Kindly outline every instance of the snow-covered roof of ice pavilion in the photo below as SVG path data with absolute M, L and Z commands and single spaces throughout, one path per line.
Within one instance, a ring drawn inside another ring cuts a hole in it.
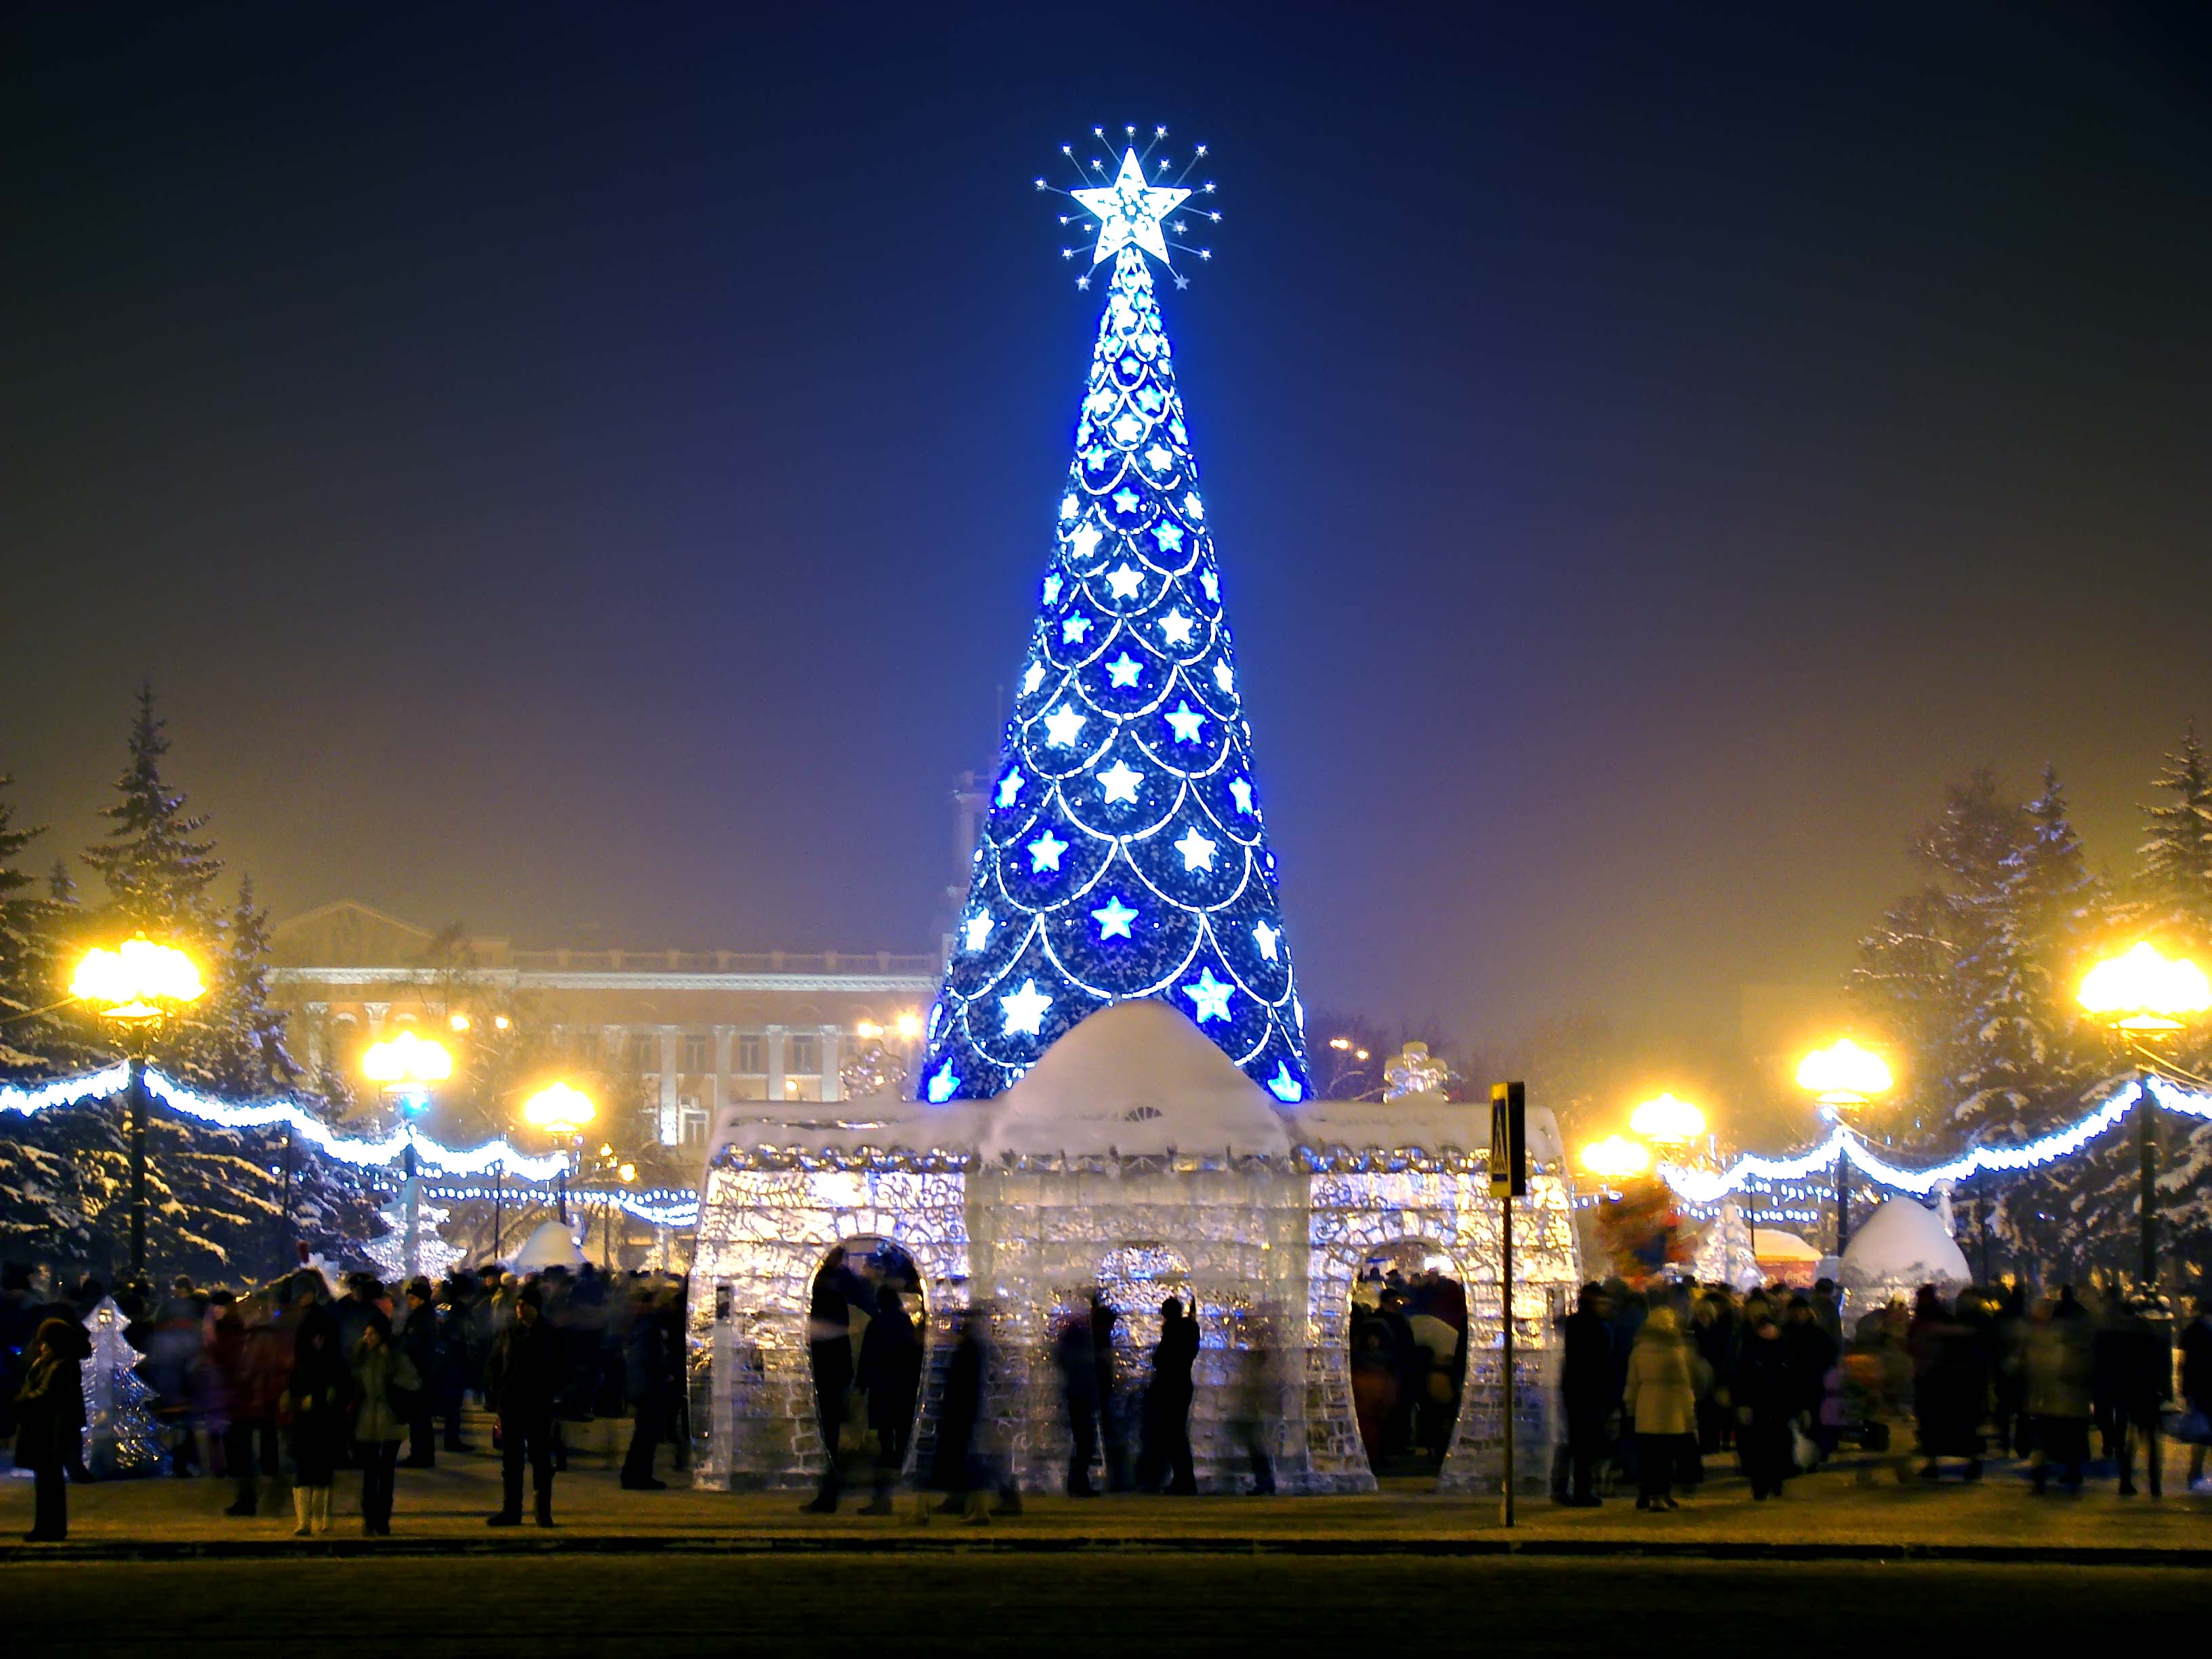
M 1038 1159 L 1123 1160 L 1185 1154 L 1206 1159 L 1287 1160 L 1297 1153 L 1308 1165 L 1365 1164 L 1378 1159 L 1455 1164 L 1480 1160 L 1487 1151 L 1489 1115 L 1484 1104 L 1451 1102 L 1439 1093 L 1411 1094 L 1387 1102 L 1316 1099 L 1286 1110 L 1178 1012 L 1154 1000 L 1131 1000 L 1099 1009 L 1065 1032 L 1014 1086 L 990 1100 L 933 1103 L 886 1097 L 836 1102 L 738 1102 L 726 1109 L 714 1129 L 708 1164 L 885 1164 L 948 1168 Z M 1530 1112 L 1530 1158 L 1536 1166 L 1561 1167 L 1565 1153 L 1550 1113 Z

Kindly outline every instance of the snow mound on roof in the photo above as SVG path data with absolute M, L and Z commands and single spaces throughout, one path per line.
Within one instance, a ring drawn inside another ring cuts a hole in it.
M 1958 1285 L 1970 1282 L 1972 1275 L 1966 1259 L 1934 1212 L 1909 1197 L 1899 1196 L 1883 1202 L 1863 1224 L 1855 1229 L 1843 1258 L 1842 1282 L 1850 1290 L 1915 1290 L 1923 1284 Z
M 917 1100 L 880 1096 L 837 1102 L 735 1102 L 722 1113 L 710 1150 L 709 1159 L 726 1147 L 745 1153 L 771 1156 L 800 1153 L 853 1155 L 862 1152 L 957 1154 L 974 1151 L 978 1127 L 978 1103 L 961 1102 L 936 1104 Z
M 1437 1091 L 1412 1092 L 1389 1101 L 1315 1099 L 1297 1109 L 1292 1116 L 1292 1130 L 1300 1144 L 1320 1150 L 1340 1146 L 1356 1151 L 1419 1149 L 1433 1154 L 1448 1150 L 1486 1155 L 1490 1145 L 1491 1117 L 1489 1102 L 1454 1103 Z M 1526 1112 L 1527 1152 L 1532 1165 L 1561 1165 L 1564 1161 L 1564 1146 L 1554 1114 L 1534 1104 Z
M 989 1104 L 980 1149 L 988 1158 L 1007 1155 L 1144 1156 L 1174 1152 L 1287 1156 L 1291 1139 L 1272 1099 L 1179 1011 L 1157 1000 L 1137 1000 L 1110 1006 L 1089 1015 L 1056 1041 L 1019 1081 Z

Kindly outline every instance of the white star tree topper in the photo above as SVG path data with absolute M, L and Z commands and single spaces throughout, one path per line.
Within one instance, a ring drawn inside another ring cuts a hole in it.
M 1191 190 L 1148 185 L 1133 148 L 1126 150 L 1115 183 L 1109 187 L 1073 190 L 1068 195 L 1101 223 L 1093 260 L 1094 265 L 1107 260 L 1132 243 L 1164 264 L 1172 264 L 1160 222 L 1190 197 Z

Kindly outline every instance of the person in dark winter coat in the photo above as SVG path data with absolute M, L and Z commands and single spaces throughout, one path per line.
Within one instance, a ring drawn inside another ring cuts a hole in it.
M 1738 1450 L 1755 1500 L 1779 1495 L 1792 1465 L 1792 1425 L 1796 1416 L 1798 1386 L 1785 1346 L 1771 1310 L 1761 1303 L 1750 1317 L 1750 1330 L 1737 1355 L 1731 1376 L 1731 1394 L 1736 1415 Z
M 568 1376 L 562 1337 L 543 1314 L 543 1298 L 536 1283 L 524 1285 L 516 1299 L 514 1322 L 499 1334 L 486 1365 L 485 1400 L 498 1419 L 502 1455 L 503 1502 L 501 1509 L 488 1518 L 488 1524 L 502 1527 L 520 1525 L 523 1468 L 526 1455 L 532 1473 L 537 1525 L 552 1528 L 553 1437 L 556 1406 Z
M 945 1514 L 966 1513 L 966 1525 L 988 1524 L 985 1494 L 993 1485 L 999 1488 L 998 1514 L 1016 1515 L 1022 1511 L 1018 1489 L 1010 1474 L 999 1467 L 990 1448 L 984 1413 L 990 1384 L 989 1307 L 980 1305 L 956 1315 L 955 1340 L 945 1369 L 930 1480 L 931 1486 L 945 1493 L 936 1511 Z
M 1613 1332 L 1603 1289 L 1593 1281 L 1582 1286 L 1576 1311 L 1561 1321 L 1562 1343 L 1561 1395 L 1571 1468 L 1571 1491 L 1565 1501 L 1571 1506 L 1595 1507 L 1601 1502 L 1594 1490 L 1595 1470 L 1606 1449 L 1607 1423 L 1619 1404 L 1618 1368 L 1612 1349 Z
M 345 1356 L 338 1346 L 338 1327 L 330 1310 L 319 1305 L 307 1309 L 296 1327 L 292 1366 L 281 1410 L 288 1426 L 294 1471 L 295 1537 L 329 1529 L 331 1485 L 346 1437 L 345 1407 L 351 1379 Z
M 70 1437 L 81 1435 L 82 1364 L 73 1358 L 76 1346 L 69 1322 L 49 1318 L 40 1326 L 22 1360 L 21 1381 L 11 1397 L 15 1426 L 14 1455 L 17 1468 L 31 1469 L 34 1477 L 33 1524 L 26 1542 L 63 1541 L 67 1537 L 65 1470 L 70 1460 Z
M 440 1343 L 437 1315 L 432 1287 L 428 1279 L 418 1276 L 406 1285 L 404 1292 L 404 1322 L 398 1334 L 398 1343 L 418 1381 L 410 1395 L 407 1419 L 408 1450 L 404 1467 L 417 1469 L 434 1467 L 436 1403 L 432 1385 L 438 1371 Z
M 805 1508 L 811 1513 L 835 1512 L 842 1485 L 840 1444 L 846 1409 L 846 1396 L 853 1383 L 854 1359 L 850 1331 L 850 1313 L 854 1282 L 842 1246 L 831 1248 L 812 1284 L 808 1317 L 808 1340 L 824 1465 L 817 1495 Z
M 2161 1416 L 2172 1389 L 2172 1352 L 2166 1320 L 2152 1318 L 2154 1305 L 2146 1299 L 2136 1298 L 2120 1310 L 2114 1324 L 2114 1409 L 2119 1423 L 2118 1468 L 2120 1496 L 2135 1496 L 2134 1466 L 2138 1448 L 2143 1455 L 2150 1496 L 2163 1497 Z
M 921 1369 L 922 1346 L 897 1291 L 887 1285 L 878 1290 L 876 1307 L 865 1332 L 856 1373 L 856 1386 L 867 1395 L 867 1425 L 878 1441 L 872 1500 L 861 1514 L 891 1514 L 891 1492 L 904 1462 L 912 1428 Z
M 2182 1398 L 2197 1421 L 2191 1425 L 2193 1432 L 2203 1432 L 2206 1425 L 2212 1425 L 2212 1291 L 2198 1295 L 2194 1301 L 2195 1316 L 2181 1332 L 2179 1345 L 2181 1352 L 2180 1382 Z M 2201 1438 L 2191 1444 L 2188 1481 L 2192 1489 L 2203 1477 L 2207 1446 Z
M 668 1360 L 664 1350 L 664 1327 L 650 1289 L 641 1288 L 634 1297 L 631 1319 L 623 1337 L 623 1389 L 633 1413 L 633 1428 L 621 1475 L 621 1486 L 631 1490 L 662 1490 L 667 1484 L 653 1476 L 653 1451 L 665 1432 Z
M 1981 1334 L 1946 1309 L 1933 1286 L 1923 1286 L 1917 1293 L 1905 1340 L 1914 1371 L 1912 1395 L 1918 1449 L 1925 1462 L 1920 1472 L 1923 1479 L 1938 1479 L 1941 1458 L 1964 1458 L 1967 1480 L 1979 1478 L 1983 1445 L 1982 1425 L 1991 1406 L 1986 1348 Z
M 1090 1468 L 1099 1450 L 1099 1385 L 1091 1319 L 1087 1307 L 1079 1307 L 1064 1316 L 1054 1335 L 1054 1358 L 1060 1376 L 1072 1443 L 1065 1488 L 1070 1498 L 1089 1498 L 1099 1495 L 1090 1478 Z
M 1194 1308 L 1187 1315 L 1179 1298 L 1170 1297 L 1163 1304 L 1161 1334 L 1154 1350 L 1152 1374 L 1145 1398 L 1144 1446 L 1136 1478 L 1140 1489 L 1152 1490 L 1164 1471 L 1169 1478 L 1168 1492 L 1172 1495 L 1195 1495 L 1196 1488 L 1188 1419 L 1194 1394 L 1193 1368 L 1200 1348 L 1200 1331 Z

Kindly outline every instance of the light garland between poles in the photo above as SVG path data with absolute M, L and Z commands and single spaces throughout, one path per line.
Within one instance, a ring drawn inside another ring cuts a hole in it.
M 455 1174 L 483 1174 L 502 1165 L 507 1174 L 522 1180 L 549 1180 L 571 1166 L 564 1152 L 537 1156 L 517 1150 L 502 1138 L 472 1149 L 453 1149 L 408 1130 L 376 1139 L 338 1134 L 293 1102 L 283 1097 L 234 1103 L 204 1095 L 150 1067 L 144 1073 L 145 1088 L 153 1097 L 182 1115 L 230 1129 L 285 1127 L 331 1158 L 362 1169 L 388 1165 L 402 1159 L 411 1140 L 419 1164 Z M 128 1085 L 128 1063 L 119 1063 L 93 1073 L 29 1085 L 0 1085 L 0 1110 L 28 1115 L 118 1094 Z
M 2121 1121 L 2139 1104 L 2143 1081 L 2130 1079 L 2077 1122 L 2019 1146 L 1980 1146 L 1944 1164 L 1915 1170 L 1888 1162 L 1840 1124 L 1820 1146 L 1783 1159 L 1746 1154 L 1722 1172 L 1663 1163 L 1656 1172 L 1681 1199 L 1694 1204 L 1713 1204 L 1757 1181 L 1796 1182 L 1832 1166 L 1839 1153 L 1868 1178 L 1881 1185 L 1921 1196 L 1984 1171 L 2015 1171 L 2043 1166 L 2075 1152 Z M 377 1139 L 339 1135 L 286 1098 L 236 1103 L 213 1099 L 149 1067 L 144 1078 L 149 1095 L 183 1115 L 232 1129 L 286 1126 L 330 1156 L 362 1169 L 391 1164 L 401 1159 L 411 1137 L 405 1131 Z M 549 1181 L 569 1167 L 566 1153 L 533 1155 L 519 1152 L 502 1138 L 472 1149 L 453 1149 L 415 1135 L 417 1161 L 452 1175 L 482 1175 L 499 1166 L 518 1181 Z M 91 1073 L 29 1085 L 0 1085 L 0 1111 L 29 1115 L 118 1094 L 128 1083 L 128 1065 L 121 1062 Z M 620 1208 L 647 1224 L 680 1228 L 696 1224 L 699 1194 L 684 1188 L 664 1188 L 640 1194 L 608 1194 Z M 2165 1079 L 2151 1078 L 2148 1085 L 2162 1109 L 2200 1120 L 2212 1120 L 2212 1095 L 2186 1091 Z M 494 1188 L 439 1186 L 433 1194 L 441 1198 L 490 1200 Z
M 1833 1164 L 1839 1153 L 1867 1177 L 1882 1185 L 1921 1196 L 1984 1170 L 2016 1171 L 2042 1166 L 2075 1152 L 2125 1118 L 2138 1105 L 2142 1081 L 2130 1079 L 2098 1108 L 2071 1126 L 2016 1146 L 1980 1146 L 1947 1163 L 1916 1170 L 1889 1163 L 1870 1150 L 1862 1139 L 1840 1124 L 1821 1145 L 1787 1159 L 1745 1155 L 1723 1172 L 1668 1164 L 1657 1171 L 1680 1197 L 1694 1203 L 1711 1203 L 1740 1190 L 1748 1180 L 1797 1181 Z M 2162 1108 L 2202 1120 L 2212 1118 L 2212 1097 L 2183 1091 L 2165 1079 L 2153 1078 L 2148 1084 Z

